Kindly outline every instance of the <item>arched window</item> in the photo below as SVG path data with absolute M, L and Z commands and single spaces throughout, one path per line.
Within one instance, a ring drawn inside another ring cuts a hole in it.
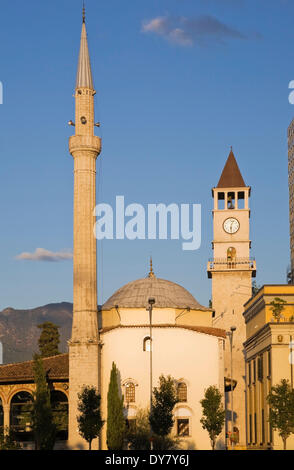
M 180 405 L 180 407 L 177 406 L 174 412 L 175 419 L 176 423 L 176 431 L 178 436 L 182 437 L 186 437 L 190 436 L 191 431 L 192 427 L 192 410 L 188 407 L 185 405 Z
M 130 403 L 135 402 L 135 384 L 131 382 L 129 382 L 125 384 L 125 399 L 126 403 Z
M 187 385 L 183 382 L 179 382 L 177 386 L 177 397 L 179 402 L 186 402 L 187 400 Z
M 50 394 L 50 398 L 53 416 L 57 427 L 57 438 L 61 440 L 67 440 L 68 436 L 68 399 L 65 393 L 61 391 L 57 390 L 52 390 Z
M 32 420 L 32 394 L 26 391 L 22 391 L 16 393 L 12 398 L 10 408 L 10 421 L 12 429 L 16 435 L 17 440 L 24 441 L 32 439 L 32 430 L 31 426 Z
M 228 267 L 230 268 L 234 268 L 236 265 L 236 249 L 233 247 L 229 247 L 227 251 L 227 259 Z
M 146 351 L 150 352 L 150 336 L 146 336 L 143 341 L 143 351 Z

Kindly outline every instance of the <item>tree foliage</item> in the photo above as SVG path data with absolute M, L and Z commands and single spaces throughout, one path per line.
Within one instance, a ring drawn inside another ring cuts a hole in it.
M 47 382 L 42 357 L 35 355 L 34 358 L 34 379 L 36 386 L 36 391 L 34 392 L 34 396 L 32 410 L 32 426 L 35 442 L 35 450 L 52 450 L 54 446 L 56 434 L 56 428 L 51 407 L 50 398 L 50 393 Z
M 60 335 L 58 331 L 59 327 L 51 322 L 45 322 L 37 326 L 42 330 L 38 341 L 39 349 L 42 357 L 47 357 L 54 356 L 60 354 L 59 349 Z
M 151 437 L 151 431 L 149 419 L 150 414 L 148 409 L 138 409 L 136 413 L 136 417 L 134 421 L 135 425 L 130 428 L 127 433 L 127 438 L 130 451 L 131 450 L 150 450 L 150 444 L 152 438 L 153 450 L 175 450 L 180 448 L 180 439 L 171 435 L 167 436 L 160 436 L 153 434 Z
M 284 450 L 286 450 L 286 442 L 288 438 L 294 431 L 294 391 L 291 387 L 289 383 L 286 379 L 282 379 L 280 383 L 275 386 L 272 386 L 269 395 L 267 396 L 267 400 L 270 408 L 269 417 L 269 422 L 273 429 L 277 430 L 283 441 Z
M 216 438 L 222 431 L 225 419 L 225 411 L 223 407 L 222 400 L 222 395 L 219 390 L 216 386 L 211 386 L 206 389 L 204 397 L 200 402 L 202 407 L 203 416 L 200 420 L 203 428 L 207 430 L 211 441 L 212 449 L 213 451 L 215 448 Z
M 1 433 L 0 431 L 0 451 L 3 450 L 20 450 L 20 445 L 16 440 L 14 433 L 11 428 L 6 427 Z
M 252 296 L 255 296 L 261 287 L 262 286 L 258 285 L 256 281 L 254 279 L 252 282 Z
M 97 391 L 95 387 L 85 386 L 82 391 L 78 396 L 79 401 L 78 404 L 78 410 L 80 414 L 77 418 L 79 431 L 80 435 L 88 442 L 89 446 L 89 450 L 91 450 L 91 446 L 92 440 L 98 437 L 101 429 L 104 423 L 101 418 L 101 414 L 100 407 L 101 398 Z
M 178 402 L 175 384 L 174 381 L 170 375 L 166 377 L 162 374 L 159 378 L 159 387 L 154 387 L 153 392 L 152 408 L 149 419 L 152 431 L 154 433 L 158 436 L 162 437 L 166 437 L 170 433 L 174 423 L 173 413 L 174 405 Z
M 113 450 L 120 450 L 123 448 L 125 435 L 126 435 L 125 422 L 123 411 L 123 398 L 119 392 L 118 379 L 118 369 L 113 361 L 107 398 L 107 443 L 108 449 Z
M 273 313 L 273 315 L 274 319 L 278 322 L 280 322 L 281 316 L 283 311 L 285 307 L 286 301 L 276 296 L 272 302 L 270 302 L 271 308 L 270 308 Z
M 137 409 L 136 415 L 135 426 L 127 432 L 127 437 L 130 450 L 150 450 L 150 439 L 151 435 L 150 431 L 149 414 L 149 410 Z

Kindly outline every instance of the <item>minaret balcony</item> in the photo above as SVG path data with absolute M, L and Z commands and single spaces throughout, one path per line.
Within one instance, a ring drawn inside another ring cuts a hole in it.
M 255 258 L 236 258 L 232 259 L 224 258 L 215 258 L 209 260 L 207 265 L 207 269 L 208 277 L 211 278 L 213 272 L 221 272 L 244 271 L 252 271 L 252 277 L 256 277 L 256 263 Z
M 96 156 L 100 154 L 101 150 L 101 140 L 100 138 L 96 136 L 86 135 L 78 135 L 74 136 L 69 137 L 69 148 L 71 155 L 75 152 L 91 151 Z

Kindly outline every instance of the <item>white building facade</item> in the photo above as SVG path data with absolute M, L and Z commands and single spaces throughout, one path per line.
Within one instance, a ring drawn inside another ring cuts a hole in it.
M 152 297 L 155 301 L 152 314 L 152 387 L 158 386 L 160 374 L 172 376 L 178 389 L 179 402 L 175 406 L 174 413 L 175 421 L 172 435 L 179 437 L 181 447 L 185 449 L 211 449 L 209 435 L 201 426 L 202 408 L 200 402 L 204 397 L 205 389 L 214 384 L 224 394 L 223 352 L 226 333 L 220 329 L 212 328 L 212 311 L 200 305 L 186 289 L 169 281 L 158 279 L 153 275 L 152 276 L 132 282 L 118 290 L 104 305 L 100 314 L 100 330 L 101 358 L 100 385 L 102 417 L 107 420 L 107 397 L 112 363 L 115 363 L 119 374 L 118 381 L 121 392 L 124 397 L 125 416 L 129 424 L 131 420 L 136 420 L 136 415 L 139 410 L 150 409 L 150 323 L 148 307 L 148 299 Z M 107 449 L 106 440 L 107 422 L 102 430 L 101 449 Z M 217 444 L 217 448 L 223 448 L 225 439 L 222 433 Z

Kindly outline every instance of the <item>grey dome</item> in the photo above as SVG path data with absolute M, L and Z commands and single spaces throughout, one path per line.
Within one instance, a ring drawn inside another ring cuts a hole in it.
M 155 298 L 155 303 L 154 308 L 188 308 L 206 311 L 211 309 L 202 306 L 198 302 L 187 290 L 178 284 L 152 276 L 130 282 L 119 289 L 106 301 L 102 307 L 102 310 L 109 310 L 115 306 L 129 308 L 146 308 L 148 305 L 148 299 L 151 297 Z

